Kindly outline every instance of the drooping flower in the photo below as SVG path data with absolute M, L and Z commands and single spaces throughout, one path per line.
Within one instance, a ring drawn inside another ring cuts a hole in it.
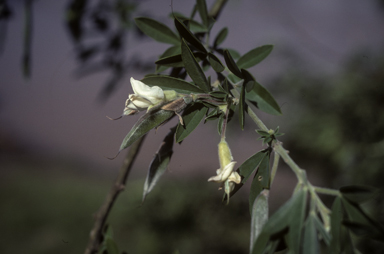
M 125 103 L 125 107 L 123 115 L 129 115 L 134 114 L 142 110 L 148 109 L 164 101 L 165 99 L 164 91 L 160 87 L 156 86 L 151 87 L 138 80 L 135 80 L 132 76 L 130 80 L 134 94 L 129 94 L 129 96 Z
M 228 201 L 230 192 L 234 189 L 235 185 L 241 183 L 241 178 L 239 174 L 235 171 L 233 171 L 236 163 L 233 159 L 228 145 L 224 138 L 222 139 L 218 146 L 218 151 L 220 164 L 220 168 L 216 171 L 217 175 L 209 178 L 208 181 L 212 181 L 222 183 L 222 186 L 218 189 L 222 189 L 223 184 L 224 186 L 224 191 L 228 196 Z

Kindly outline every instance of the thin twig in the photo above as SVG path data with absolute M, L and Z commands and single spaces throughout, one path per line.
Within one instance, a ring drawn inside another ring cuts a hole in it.
M 133 144 L 128 152 L 123 164 L 120 169 L 119 174 L 115 182 L 107 196 L 104 202 L 97 213 L 95 217 L 95 222 L 93 227 L 90 233 L 90 238 L 86 249 L 84 254 L 93 254 L 97 253 L 100 247 L 102 240 L 102 232 L 109 214 L 119 194 L 125 189 L 126 181 L 136 157 L 144 140 L 145 135 Z

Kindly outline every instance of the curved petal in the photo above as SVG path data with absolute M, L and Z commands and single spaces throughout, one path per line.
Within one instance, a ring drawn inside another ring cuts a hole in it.
M 134 90 L 135 95 L 139 96 L 149 101 L 153 104 L 155 104 L 163 100 L 164 100 L 164 93 L 162 89 L 160 87 L 156 86 L 151 87 L 138 80 L 135 80 L 132 76 L 130 80 L 132 86 L 133 92 Z

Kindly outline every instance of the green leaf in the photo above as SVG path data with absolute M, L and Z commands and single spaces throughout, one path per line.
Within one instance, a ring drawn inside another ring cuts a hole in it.
M 184 67 L 184 63 L 182 62 L 182 58 L 181 54 L 177 54 L 177 55 L 168 56 L 163 58 L 161 58 L 155 62 L 155 64 L 160 65 L 162 65 L 172 67 Z M 199 62 L 206 58 L 206 56 L 204 53 L 198 52 L 194 52 L 193 54 L 197 61 Z
M 264 225 L 265 225 L 268 220 L 268 216 L 269 210 L 268 202 L 269 190 L 263 190 L 256 198 L 253 205 L 252 209 L 251 218 L 251 224 L 250 243 L 250 247 L 251 253 L 256 240 L 260 234 Z
M 184 80 L 164 75 L 146 75 L 141 81 L 149 86 L 159 86 L 161 89 L 166 90 L 174 90 L 179 93 L 185 94 L 196 93 L 203 93 L 205 92 L 198 87 Z
M 249 196 L 249 200 L 250 212 L 252 212 L 251 210 L 253 206 L 253 203 L 256 198 L 263 189 L 269 189 L 270 181 L 269 162 L 270 164 L 270 154 L 269 150 L 268 150 L 262 161 L 261 161 L 256 174 L 251 185 L 251 188 Z
M 247 70 L 243 69 L 242 68 L 242 72 L 245 77 L 244 85 L 247 87 L 251 87 L 252 89 L 250 91 L 246 92 L 246 97 L 249 101 L 257 103 L 257 107 L 261 110 L 267 113 L 274 115 L 280 115 L 282 114 L 281 110 L 279 106 L 273 97 L 268 91 L 267 89 L 266 89 L 257 82 L 256 82 L 254 78 Z
M 246 69 L 251 67 L 257 64 L 267 57 L 273 49 L 273 45 L 265 45 L 260 47 L 259 47 L 252 50 L 248 52 L 239 58 L 237 62 L 237 66 L 241 69 L 241 68 Z
M 208 108 L 203 105 L 203 104 L 199 103 L 195 103 L 195 104 L 189 107 L 185 110 L 184 110 L 182 118 L 183 118 L 184 124 L 185 125 L 178 124 L 176 132 L 176 142 L 179 143 L 183 140 L 194 130 L 204 117 L 206 115 Z
M 242 183 L 244 184 L 248 179 L 252 173 L 254 173 L 259 166 L 262 161 L 267 154 L 267 150 L 264 149 L 256 153 L 247 159 L 239 168 L 239 173 L 242 177 Z
M 332 237 L 331 240 L 330 249 L 331 253 L 342 253 L 344 249 L 345 241 L 344 243 L 345 238 L 345 234 L 347 233 L 343 225 L 342 226 L 342 222 L 344 215 L 344 213 L 341 200 L 341 197 L 336 197 L 332 206 L 331 221 L 331 233 Z
M 354 232 L 358 232 L 361 234 L 380 241 L 384 241 L 384 229 L 382 225 L 377 221 L 376 221 L 366 214 L 360 206 L 356 203 L 352 203 L 345 199 L 342 199 L 342 203 L 345 210 L 350 223 L 344 223 L 344 225 L 348 226 L 352 229 L 354 229 Z
M 272 215 L 264 226 L 259 236 L 253 246 L 252 254 L 263 254 L 266 246 L 271 236 L 277 237 L 278 234 L 285 234 L 292 229 L 286 230 L 290 226 L 292 218 L 298 215 L 293 212 L 297 211 L 297 207 L 302 208 L 306 198 L 306 191 L 300 190 L 294 194 L 291 198 Z M 291 251 L 290 253 L 296 253 Z
M 245 118 L 245 110 L 246 106 L 245 101 L 245 87 L 244 84 L 241 88 L 240 96 L 239 101 L 239 116 L 240 126 L 242 130 L 244 130 Z
M 327 246 L 330 246 L 331 237 L 329 233 L 329 232 L 326 231 L 323 224 L 317 216 L 313 216 L 314 222 L 315 225 L 317 230 L 320 234 L 322 237 L 322 238 Z
M 314 215 L 311 214 L 308 218 L 305 225 L 304 230 L 303 249 L 303 253 L 308 254 L 319 254 L 320 252 L 320 248 L 318 239 L 317 235 L 317 231 L 316 229 Z M 297 252 L 292 252 L 295 253 L 299 253 Z
M 221 30 L 220 31 L 216 37 L 214 41 L 213 47 L 216 48 L 226 39 L 228 32 L 228 28 L 226 27 Z
M 293 195 L 298 197 L 295 201 L 294 205 L 292 205 L 289 218 L 287 218 L 289 221 L 289 230 L 287 238 L 287 245 L 292 253 L 299 253 L 300 248 L 301 236 L 303 225 L 305 218 L 305 212 L 307 196 L 307 191 L 301 189 Z
M 171 56 L 176 55 L 181 53 L 181 47 L 179 46 L 173 46 L 169 48 L 159 57 L 159 59 Z M 164 71 L 170 67 L 157 65 L 156 68 L 156 73 L 159 73 Z
M 340 188 L 340 191 L 345 198 L 351 202 L 356 203 L 362 203 L 371 199 L 377 194 L 377 189 L 369 186 L 353 185 L 355 186 L 345 186 Z
M 178 45 L 180 44 L 180 40 L 178 36 L 169 28 L 165 25 L 164 24 L 152 19 L 144 17 L 138 17 L 140 18 L 135 18 L 135 22 L 141 31 L 150 37 L 159 42 L 167 43 L 171 44 Z
M 209 85 L 206 77 L 203 71 L 190 50 L 184 39 L 182 39 L 181 52 L 182 58 L 184 65 L 185 68 L 187 72 L 196 85 L 206 92 L 210 91 L 210 83 Z
M 205 0 L 197 0 L 196 3 L 198 12 L 199 12 L 201 19 L 204 25 L 208 28 L 210 26 L 209 21 L 209 17 Z
M 212 67 L 216 72 L 220 72 L 224 71 L 225 67 L 217 57 L 213 54 L 212 53 L 208 53 L 208 58 L 209 62 Z
M 201 43 L 189 30 L 185 25 L 176 18 L 174 20 L 176 28 L 181 36 L 183 38 L 189 43 L 193 46 L 198 50 L 206 54 L 207 54 L 207 50 L 205 48 Z
M 240 78 L 243 78 L 242 74 L 240 70 L 236 64 L 229 51 L 227 50 L 228 49 L 224 50 L 224 58 L 227 66 L 230 71 L 235 75 Z
M 172 156 L 173 152 L 174 135 L 176 130 L 174 126 L 164 139 L 158 151 L 156 152 L 155 156 L 150 165 L 144 186 L 143 197 L 142 201 L 143 203 L 146 197 L 152 190 L 157 183 L 160 178 L 164 173 L 168 166 Z
M 233 49 L 227 48 L 227 49 L 232 57 L 234 59 L 236 59 L 240 58 L 241 54 L 240 56 L 240 53 Z
M 126 136 L 123 141 L 120 147 L 119 152 L 128 147 L 132 144 L 137 140 L 143 136 L 152 129 L 157 127 L 165 122 L 175 115 L 176 114 L 172 111 L 164 110 L 159 109 L 161 110 L 153 110 L 148 112 L 141 117 L 139 119 L 135 124 L 130 131 Z

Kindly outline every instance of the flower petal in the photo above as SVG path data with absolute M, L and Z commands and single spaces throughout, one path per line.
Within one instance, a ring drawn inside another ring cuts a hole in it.
M 133 92 L 134 90 L 135 95 L 139 96 L 147 100 L 153 104 L 155 104 L 163 100 L 164 100 L 164 93 L 162 89 L 160 87 L 156 86 L 151 87 L 138 80 L 135 80 L 132 76 L 130 80 L 132 86 Z

